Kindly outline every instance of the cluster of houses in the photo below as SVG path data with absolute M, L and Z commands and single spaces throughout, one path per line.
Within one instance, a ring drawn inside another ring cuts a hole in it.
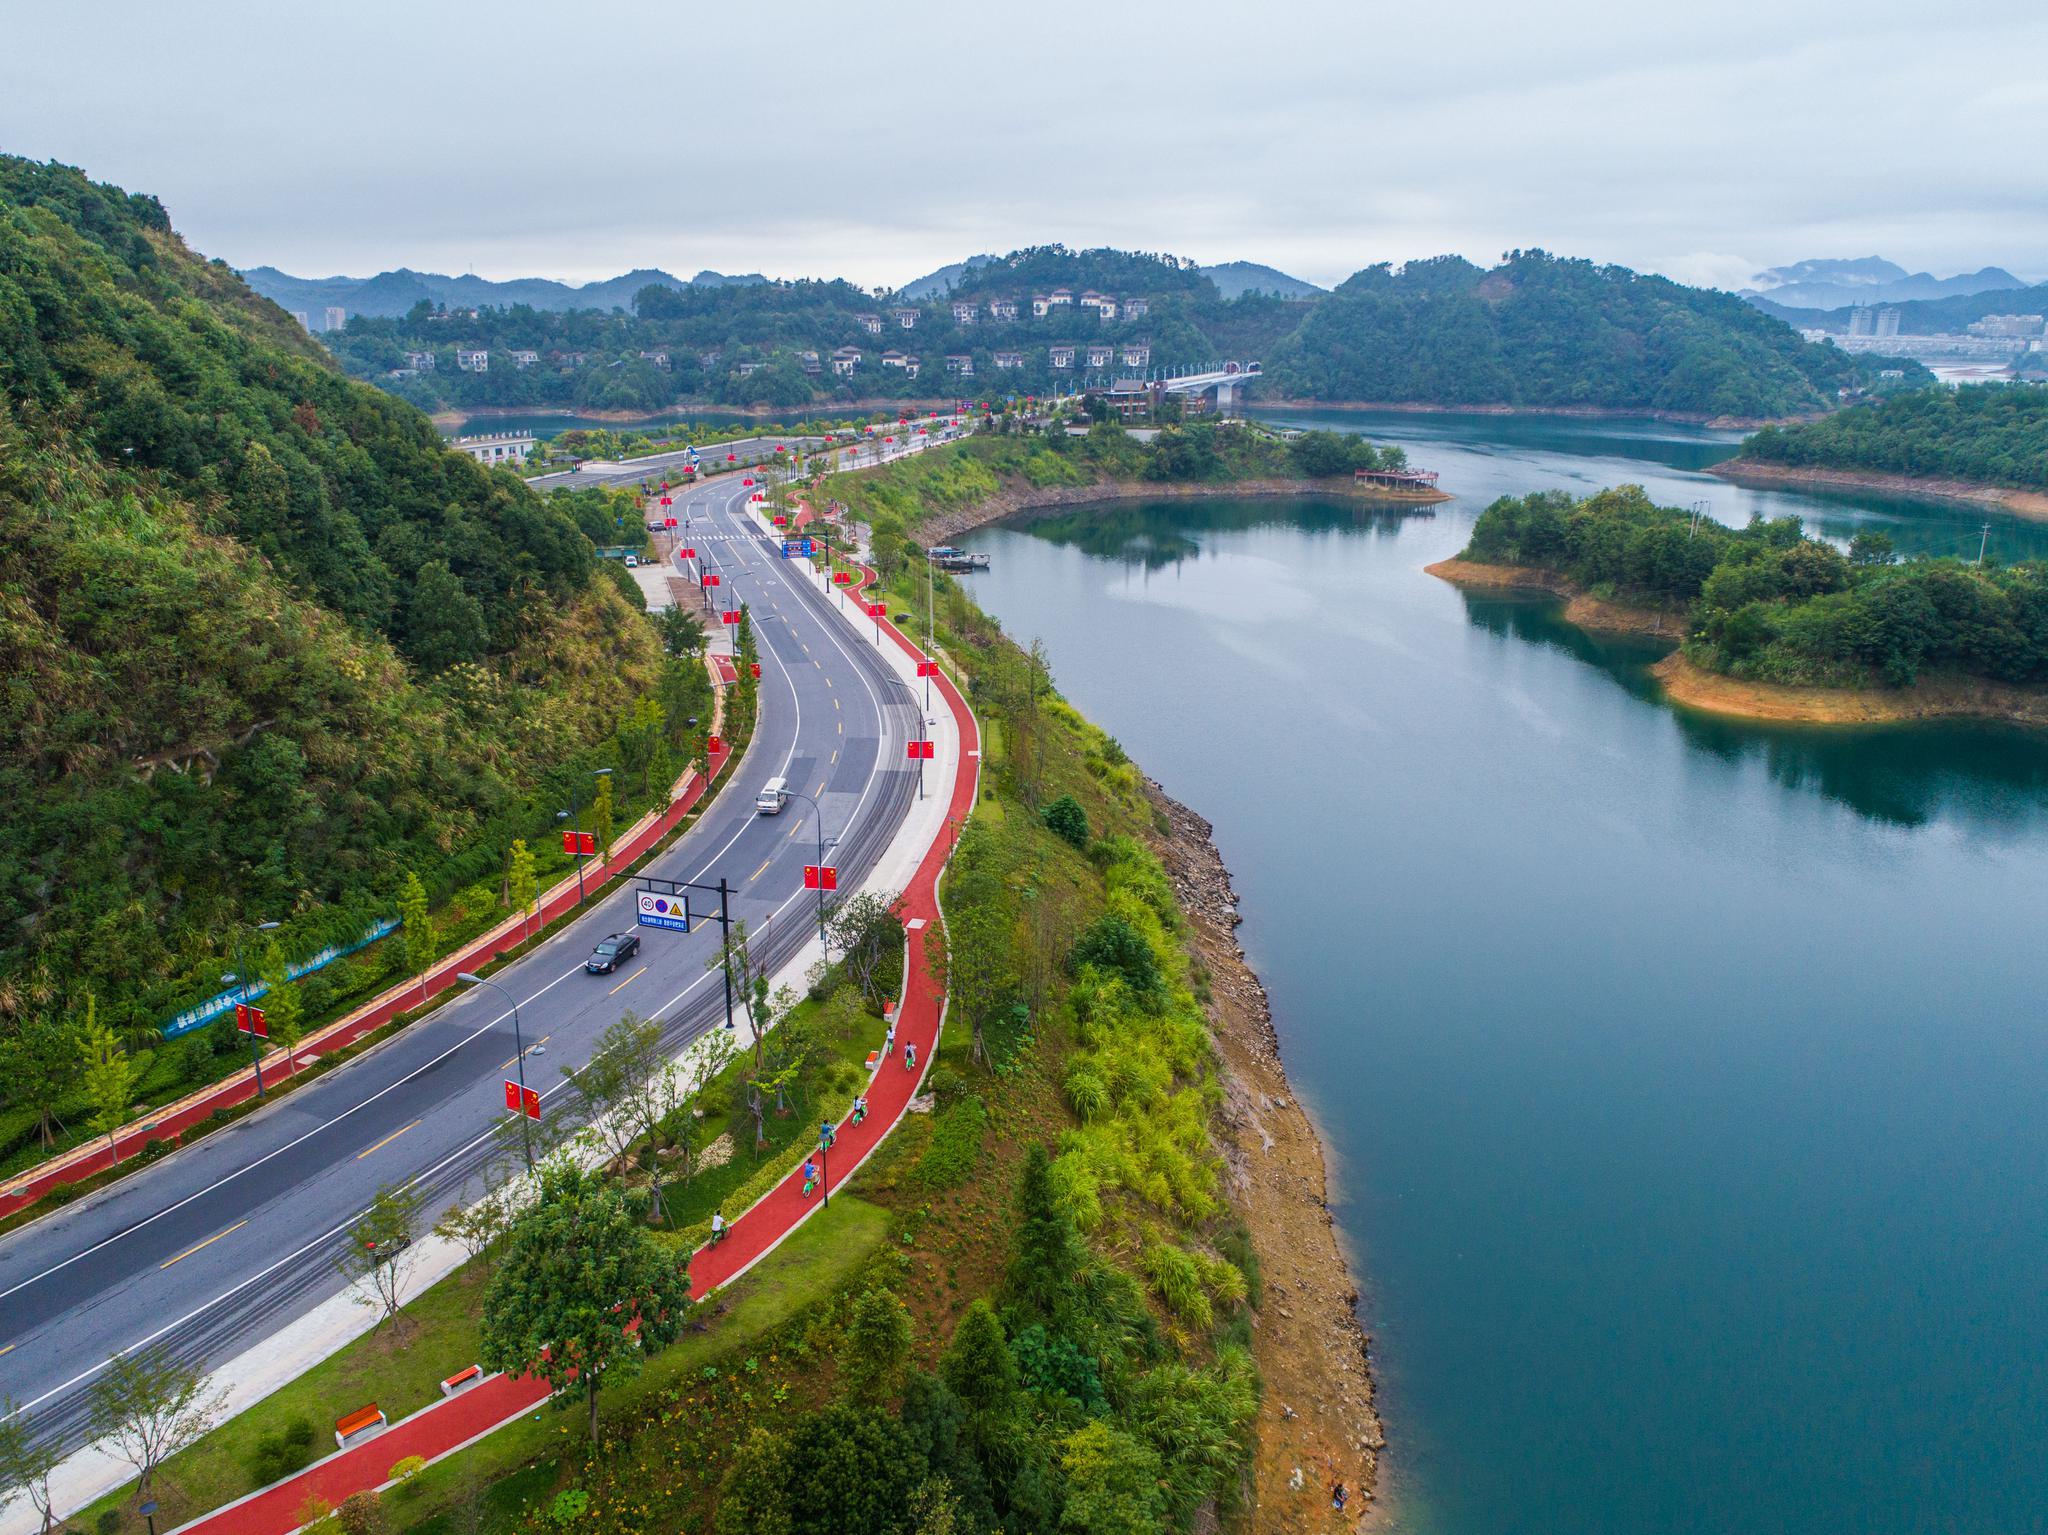
M 1093 309 L 1101 322 L 1141 319 L 1149 314 L 1149 300 L 1142 298 L 1118 298 L 1088 289 L 1077 297 L 1071 289 L 1057 288 L 1046 294 L 1033 294 L 1029 300 L 1033 318 L 1045 318 L 1062 308 Z M 1020 314 L 1020 303 L 1013 298 L 996 298 L 985 302 L 963 299 L 950 302 L 951 316 L 957 325 L 969 327 L 985 319 L 991 323 L 1015 322 Z M 886 325 L 903 330 L 915 330 L 923 312 L 914 306 L 891 309 L 886 317 L 878 312 L 857 314 L 856 324 L 868 335 L 881 335 Z
M 437 371 L 437 356 L 436 352 L 408 350 L 403 353 L 403 366 L 389 371 L 391 377 L 406 377 Z M 487 349 L 456 348 L 453 361 L 459 371 L 481 374 L 489 371 L 492 353 Z M 564 372 L 580 369 L 588 362 L 590 354 L 583 351 L 551 351 L 546 356 L 546 362 Z M 503 354 L 516 370 L 523 371 L 541 364 L 544 358 L 540 352 L 528 349 L 510 349 Z M 665 371 L 671 367 L 667 350 L 643 350 L 638 353 L 639 359 Z
M 1148 341 L 1121 344 L 1055 345 L 1046 349 L 1045 357 L 1052 370 L 1070 371 L 1081 365 L 1091 371 L 1105 369 L 1118 364 L 1126 368 L 1144 368 L 1150 366 L 1150 347 Z M 835 376 L 850 377 L 866 360 L 866 354 L 856 346 L 842 346 L 830 355 L 830 367 Z M 880 367 L 901 369 L 912 379 L 919 375 L 922 365 L 920 357 L 892 349 L 879 354 Z M 972 378 L 976 373 L 975 358 L 971 353 L 951 353 L 944 356 L 944 370 L 949 375 Z M 1025 353 L 1018 350 L 997 350 L 992 354 L 991 363 L 997 371 L 1021 370 L 1027 365 Z M 742 365 L 742 377 L 749 369 L 755 365 Z

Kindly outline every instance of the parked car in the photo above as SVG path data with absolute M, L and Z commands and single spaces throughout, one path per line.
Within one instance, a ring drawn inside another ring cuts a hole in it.
M 637 954 L 641 943 L 638 935 L 633 933 L 614 933 L 600 940 L 587 960 L 585 966 L 587 973 L 597 974 L 614 972 L 620 964 Z
M 637 556 L 629 553 L 624 557 L 624 564 L 627 569 L 637 568 L 639 561 Z

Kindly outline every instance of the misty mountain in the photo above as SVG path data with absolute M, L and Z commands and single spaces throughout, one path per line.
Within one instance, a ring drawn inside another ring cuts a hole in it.
M 331 305 L 374 318 L 399 318 L 422 300 L 453 308 L 506 307 L 523 304 L 543 312 L 633 310 L 635 294 L 650 285 L 677 289 L 766 282 L 760 274 L 730 276 L 706 270 L 686 281 L 658 269 L 638 269 L 610 279 L 574 286 L 544 277 L 495 281 L 471 275 L 452 276 L 398 269 L 367 278 L 346 277 L 300 278 L 266 265 L 241 273 L 252 289 L 289 311 L 302 311 L 315 318 Z
M 1262 264 L 1242 260 L 1200 267 L 1200 271 L 1214 283 L 1224 298 L 1235 299 L 1247 293 L 1260 294 L 1283 298 L 1305 298 L 1320 294 L 1327 290 Z
M 1887 304 L 1968 296 L 1991 291 L 2025 288 L 2028 283 L 1999 267 L 1985 267 L 1976 272 L 1939 278 L 1925 272 L 1912 273 L 1884 258 L 1874 256 L 1854 259 L 1817 258 L 1767 270 L 1752 279 L 1753 286 L 1740 291 L 1743 298 L 1766 299 L 1779 309 L 1807 309 L 1828 310 L 1861 304 Z
M 1001 258 L 988 254 L 980 254 L 944 266 L 903 286 L 897 295 L 906 300 L 918 300 L 941 296 L 959 285 L 962 278 L 973 269 L 994 263 Z

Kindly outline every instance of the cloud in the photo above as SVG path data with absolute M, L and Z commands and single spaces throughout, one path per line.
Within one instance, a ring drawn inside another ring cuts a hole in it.
M 2033 271 L 2048 240 L 2048 193 L 2033 161 L 2047 97 L 2048 15 L 2039 5 L 1987 0 L 1963 9 L 1866 0 L 1853 15 L 1811 0 L 1734 0 L 1683 9 L 1592 0 L 1244 5 L 1195 0 L 1074 15 L 982 6 L 909 19 L 898 8 L 793 0 L 770 9 L 658 7 L 589 0 L 569 20 L 540 0 L 298 7 L 193 0 L 173 8 L 88 1 L 16 10 L 0 71 L 0 144 L 162 196 L 182 231 L 208 253 L 310 273 L 413 267 L 587 280 L 645 264 L 897 282 L 967 253 L 1056 239 L 1266 261 L 1327 284 L 1368 263 L 1455 251 L 1481 261 L 1527 245 L 1724 283 L 1799 257 L 1872 253 L 1942 273 L 1994 262 Z M 85 57 L 109 88 L 81 89 L 76 61 Z

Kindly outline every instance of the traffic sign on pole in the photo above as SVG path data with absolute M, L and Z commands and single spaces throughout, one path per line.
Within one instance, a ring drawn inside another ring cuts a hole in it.
M 637 925 L 686 932 L 690 931 L 690 915 L 686 896 L 669 895 L 642 889 L 637 896 Z

